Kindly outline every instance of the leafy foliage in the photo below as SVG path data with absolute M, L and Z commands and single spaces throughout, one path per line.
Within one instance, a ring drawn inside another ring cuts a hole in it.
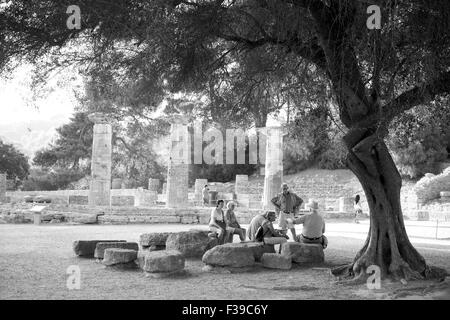
M 1 139 L 0 142 L 0 173 L 7 173 L 7 179 L 14 180 L 16 185 L 25 179 L 26 179 L 29 174 L 30 167 L 28 162 L 28 158 L 21 152 L 15 147 L 11 144 L 4 143 Z
M 57 168 L 52 170 L 39 168 L 34 168 L 30 170 L 30 174 L 28 178 L 24 181 L 22 189 L 25 191 L 33 191 L 37 190 L 44 191 L 61 190 L 65 189 L 73 182 L 83 178 L 85 174 L 76 169 Z
M 435 173 L 435 163 L 439 161 L 444 161 L 449 157 L 450 145 L 450 116 L 449 97 L 437 100 L 429 106 L 420 106 L 404 114 L 394 121 L 392 125 L 390 136 L 388 140 L 395 161 L 401 174 L 413 179 L 419 178 L 428 172 Z

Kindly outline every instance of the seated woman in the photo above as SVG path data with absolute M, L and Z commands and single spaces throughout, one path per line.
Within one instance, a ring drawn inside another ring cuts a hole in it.
M 223 209 L 224 205 L 224 201 L 223 200 L 219 200 L 217 201 L 217 205 L 216 207 L 212 209 L 211 216 L 209 224 L 209 229 L 217 234 L 217 236 L 219 240 L 219 244 L 223 244 L 227 238 L 226 224 Z
M 234 211 L 235 207 L 235 203 L 230 201 L 227 205 L 227 209 L 225 215 L 225 221 L 227 226 L 226 229 L 230 233 L 230 237 L 229 242 L 233 242 L 233 236 L 234 234 L 238 234 L 240 238 L 241 242 L 245 241 L 245 236 L 246 230 L 240 226 L 238 222 Z
M 325 223 L 323 217 L 319 215 L 318 208 L 318 204 L 316 201 L 310 200 L 307 205 L 310 210 L 310 214 L 307 214 L 295 220 L 295 224 L 303 224 L 302 234 L 298 237 L 298 241 L 304 243 L 316 243 L 321 244 L 324 249 L 328 246 L 328 241 L 324 234 L 325 230 Z

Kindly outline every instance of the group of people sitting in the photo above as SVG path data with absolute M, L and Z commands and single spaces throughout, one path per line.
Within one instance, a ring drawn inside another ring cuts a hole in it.
M 282 192 L 272 199 L 271 201 L 276 211 L 267 211 L 262 214 L 256 215 L 251 221 L 247 231 L 238 223 L 235 213 L 235 202 L 228 202 L 226 210 L 224 213 L 224 200 L 218 200 L 217 205 L 212 211 L 209 227 L 212 232 L 216 233 L 220 243 L 232 242 L 235 234 L 239 235 L 241 242 L 244 242 L 247 236 L 250 241 L 263 242 L 267 244 L 282 244 L 288 240 L 287 230 L 289 229 L 292 235 L 294 241 L 305 243 L 319 243 L 326 249 L 328 242 L 324 234 L 325 230 L 325 223 L 323 218 L 318 211 L 318 202 L 311 200 L 306 205 L 310 212 L 302 216 L 298 216 L 300 207 L 303 201 L 299 196 L 289 190 L 289 186 L 285 183 L 282 186 Z M 296 235 L 295 224 L 303 224 L 302 233 L 298 236 Z M 273 224 L 278 219 L 278 229 L 274 228 Z

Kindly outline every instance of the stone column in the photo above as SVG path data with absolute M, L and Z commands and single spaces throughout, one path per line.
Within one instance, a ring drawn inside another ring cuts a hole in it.
M 190 156 L 190 142 L 187 121 L 186 117 L 179 115 L 170 116 L 170 121 L 172 122 L 171 129 L 170 154 L 170 160 L 168 165 L 167 182 L 167 194 L 166 207 L 184 207 L 188 206 L 188 180 Z
M 94 113 L 89 115 L 89 120 L 94 121 L 93 136 L 93 140 L 91 170 L 91 178 L 89 194 L 89 206 L 110 206 L 111 202 L 111 180 L 112 136 L 112 126 L 107 116 L 101 113 Z
M 7 184 L 6 173 L 0 173 L 0 202 L 6 202 L 6 196 Z
M 270 200 L 280 192 L 281 185 L 283 181 L 283 127 L 268 127 L 267 130 L 266 150 L 265 167 L 264 191 L 263 193 L 263 210 L 274 210 L 274 207 Z
M 159 179 L 150 178 L 148 182 L 148 190 L 153 191 L 159 192 L 160 181 Z

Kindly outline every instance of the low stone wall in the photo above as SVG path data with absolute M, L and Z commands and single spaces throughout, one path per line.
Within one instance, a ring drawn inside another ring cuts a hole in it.
M 89 190 L 59 190 L 55 191 L 10 191 L 6 192 L 6 197 L 9 198 L 9 202 L 18 203 L 23 202 L 25 196 L 36 196 L 41 195 L 50 198 L 54 204 L 78 204 L 83 205 L 87 204 L 89 192 Z M 112 206 L 152 206 L 156 204 L 157 198 L 157 192 L 143 189 L 111 189 L 111 202 Z

